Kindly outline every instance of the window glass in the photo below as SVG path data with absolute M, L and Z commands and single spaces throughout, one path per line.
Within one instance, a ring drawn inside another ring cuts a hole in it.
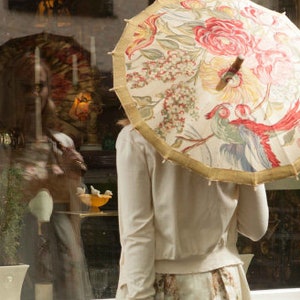
M 116 95 L 109 90 L 113 87 L 112 60 L 108 52 L 113 50 L 125 26 L 124 19 L 129 19 L 155 1 L 151 0 L 0 0 L 0 208 L 0 265 L 25 263 L 28 267 L 21 294 L 21 300 L 38 299 L 39 295 L 43 295 L 43 300 L 113 298 L 116 290 L 120 249 L 117 213 L 117 179 L 115 161 L 115 142 L 120 129 L 115 123 L 125 116 Z M 297 183 L 288 190 L 285 181 L 279 188 L 277 182 L 268 186 L 268 198 L 270 209 L 270 224 L 266 235 L 260 242 L 252 242 L 239 236 L 238 245 L 241 254 L 254 254 L 247 275 L 251 289 L 267 289 L 299 286 L 299 270 L 300 256 L 299 231 L 300 195 Z M 297 1 L 257 1 L 257 3 L 287 14 L 296 24 L 298 20 Z M 92 195 L 100 193 L 102 197 L 100 204 L 91 205 Z M 8 225 L 9 230 L 2 234 Z
M 0 174 L 0 265 L 23 264 L 29 266 L 23 283 L 21 300 L 38 299 L 77 299 L 112 298 L 115 294 L 118 277 L 118 263 L 120 252 L 117 213 L 117 192 L 115 162 L 115 141 L 120 128 L 116 126 L 117 120 L 123 117 L 123 112 L 114 93 L 108 91 L 112 87 L 111 58 L 107 53 L 113 49 L 125 25 L 124 20 L 148 6 L 148 1 L 131 2 L 124 8 L 121 1 L 104 0 L 94 1 L 47 1 L 0 0 L 0 21 Z M 91 202 L 95 193 L 100 200 L 93 206 Z M 10 295 L 2 295 L 3 299 L 11 299 Z
M 16 0 L 8 0 L 8 9 L 21 12 L 37 13 L 41 15 L 50 15 L 50 14 L 54 16 L 59 15 L 71 14 L 75 16 L 105 17 L 109 17 L 113 16 L 113 0 L 94 0 L 86 1 L 78 0 L 74 1 L 62 0 L 42 0 L 38 1 Z
M 249 253 L 254 255 L 248 270 L 247 275 L 250 287 L 252 290 L 267 289 L 290 288 L 298 287 L 299 278 L 299 228 L 298 224 L 299 220 L 300 195 L 299 190 L 268 190 L 267 192 L 270 211 L 269 220 L 269 227 L 267 232 L 263 238 L 257 242 L 251 242 L 248 238 L 240 237 L 238 242 L 240 254 Z

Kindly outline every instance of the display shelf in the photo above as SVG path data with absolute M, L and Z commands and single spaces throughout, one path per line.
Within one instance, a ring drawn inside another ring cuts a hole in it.
M 95 212 L 81 211 L 73 211 L 75 212 L 67 211 L 57 211 L 54 213 L 76 216 L 80 217 L 81 219 L 89 217 L 114 217 L 118 216 L 118 212 L 115 210 L 108 210 L 104 211 Z

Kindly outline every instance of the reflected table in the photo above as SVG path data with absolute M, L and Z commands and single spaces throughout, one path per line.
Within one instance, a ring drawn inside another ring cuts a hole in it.
M 55 213 L 68 215 L 72 216 L 76 216 L 82 219 L 84 218 L 91 217 L 117 217 L 118 215 L 118 214 L 117 210 L 109 210 L 107 211 L 92 212 L 86 211 L 56 211 Z

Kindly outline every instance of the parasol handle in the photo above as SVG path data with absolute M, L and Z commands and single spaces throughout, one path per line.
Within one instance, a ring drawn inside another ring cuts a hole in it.
M 218 91 L 222 90 L 233 77 L 240 69 L 244 59 L 242 56 L 238 56 L 236 59 L 225 74 L 222 77 L 220 81 L 216 87 L 217 92 Z
M 234 62 L 231 66 L 228 72 L 232 71 L 236 73 L 240 68 L 244 60 L 245 59 L 241 56 L 238 56 Z

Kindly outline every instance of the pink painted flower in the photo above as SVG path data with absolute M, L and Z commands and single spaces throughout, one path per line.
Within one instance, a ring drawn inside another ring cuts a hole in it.
M 263 10 L 255 8 L 256 7 L 250 6 L 249 7 L 245 7 L 244 10 L 241 11 L 241 15 L 247 18 L 252 19 L 253 22 L 257 24 L 260 24 L 269 26 L 273 26 L 277 24 L 278 22 L 278 17 L 275 16 Z
M 242 21 L 236 20 L 218 19 L 214 17 L 207 20 L 206 21 L 204 26 L 197 26 L 194 28 L 195 38 L 198 43 L 204 48 L 208 49 L 212 54 L 221 55 L 235 56 L 242 55 L 246 55 L 252 48 L 255 43 L 255 38 L 244 30 Z
M 256 55 L 257 65 L 254 71 L 256 75 L 260 80 L 262 82 L 266 84 L 270 83 L 274 84 L 278 83 L 279 84 L 284 84 L 284 79 L 288 79 L 291 74 L 290 70 L 292 69 L 292 63 L 288 55 L 282 50 L 278 47 L 273 48 L 260 50 L 256 48 Z
M 134 40 L 125 51 L 126 54 L 129 58 L 130 59 L 134 52 L 143 48 L 147 47 L 153 43 L 157 30 L 156 22 L 157 20 L 162 14 L 157 14 L 159 15 L 152 15 L 146 19 L 144 23 L 140 24 L 139 23 L 138 29 L 134 34 Z

